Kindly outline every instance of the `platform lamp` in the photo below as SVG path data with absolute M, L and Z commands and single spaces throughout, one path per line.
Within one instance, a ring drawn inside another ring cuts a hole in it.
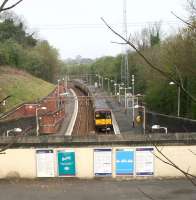
M 166 134 L 168 133 L 168 131 L 167 127 L 162 127 L 159 125 L 152 125 L 151 129 L 152 127 L 152 130 L 164 129 Z
M 20 128 L 14 128 L 6 131 L 6 135 L 8 138 L 9 134 L 9 133 L 14 132 L 14 133 L 18 133 L 22 132 L 22 129 Z

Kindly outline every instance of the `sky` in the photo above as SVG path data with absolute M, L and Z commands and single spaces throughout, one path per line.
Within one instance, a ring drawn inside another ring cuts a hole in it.
M 103 23 L 100 18 L 102 17 L 120 33 L 122 33 L 123 27 L 123 0 L 23 0 L 23 2 L 15 8 L 13 10 L 16 14 L 24 18 L 30 31 L 36 31 L 39 38 L 48 40 L 51 45 L 59 50 L 60 55 L 62 59 L 73 58 L 79 55 L 85 58 L 97 58 L 103 56 L 110 55 L 114 56 L 122 52 L 122 45 L 112 43 L 112 41 L 121 42 L 118 37 L 111 32 Z M 185 10 L 186 0 L 127 0 L 127 24 L 128 34 L 134 35 L 135 32 L 139 32 L 142 28 L 147 27 L 154 22 L 162 21 L 162 31 L 167 35 L 183 25 L 183 24 L 170 13 L 173 11 L 178 15 L 185 18 L 187 14 Z M 15 1 L 17 0 L 11 0 L 10 3 Z

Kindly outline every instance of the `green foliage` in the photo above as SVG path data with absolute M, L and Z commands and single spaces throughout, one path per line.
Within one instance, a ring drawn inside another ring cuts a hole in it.
M 59 72 L 60 65 L 60 61 L 58 51 L 50 45 L 47 41 L 43 41 L 35 39 L 31 33 L 31 35 L 27 33 L 24 23 L 15 16 L 9 15 L 4 17 L 0 23 L 0 65 L 8 65 L 26 70 L 32 74 L 41 78 L 48 81 L 54 81 L 56 76 Z
M 118 80 L 119 78 L 120 71 L 121 61 L 121 56 L 116 57 L 118 58 L 108 56 L 107 57 L 103 57 L 99 59 L 96 60 L 91 66 L 91 68 L 93 72 L 98 74 L 103 75 L 112 79 Z
M 182 30 L 177 34 L 171 37 L 166 38 L 165 40 L 161 42 L 159 29 L 151 29 L 150 34 L 145 34 L 145 38 L 141 40 L 144 44 L 140 44 L 140 49 L 143 54 L 152 64 L 161 70 L 172 75 L 173 78 L 177 81 L 181 81 L 185 89 L 189 92 L 196 98 L 196 48 L 196 38 L 195 31 L 187 29 Z M 149 67 L 149 65 L 135 52 L 130 51 L 128 56 L 129 66 L 129 75 L 135 74 L 135 93 L 145 94 L 145 99 L 146 107 L 153 111 L 165 114 L 177 115 L 178 89 L 176 85 L 169 85 L 170 80 L 162 76 L 161 74 Z M 103 57 L 95 60 L 88 71 L 86 73 L 92 72 L 96 74 L 116 80 L 120 83 L 120 74 L 122 56 L 120 55 L 116 57 Z M 181 89 L 180 102 L 181 100 L 180 111 L 180 117 L 187 117 L 196 119 L 196 105 Z M 77 68 L 78 74 L 82 69 Z
M 5 41 L 0 44 L 0 65 L 10 65 L 15 66 L 20 68 L 23 65 L 25 56 L 25 51 L 23 47 L 19 44 L 13 40 L 11 39 Z
M 26 47 L 31 47 L 35 46 L 37 41 L 32 36 L 32 35 L 27 34 L 25 30 L 24 25 L 22 22 L 19 22 L 17 25 L 14 20 L 15 19 L 9 18 L 0 23 L 0 42 L 2 42 L 11 39 L 22 45 Z
M 59 72 L 60 64 L 58 53 L 58 51 L 49 45 L 47 41 L 40 41 L 42 42 L 38 42 L 36 46 L 29 51 L 27 52 L 26 63 L 26 67 L 28 71 L 35 75 L 48 81 L 54 81 L 54 75 L 58 73 Z

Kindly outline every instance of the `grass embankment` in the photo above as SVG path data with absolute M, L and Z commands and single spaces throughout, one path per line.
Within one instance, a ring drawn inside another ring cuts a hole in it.
M 18 69 L 7 67 L 0 67 L 0 100 L 6 97 L 6 96 L 11 95 L 11 97 L 6 101 L 6 105 L 4 109 L 3 110 L 4 112 L 9 110 L 13 108 L 22 103 L 35 101 L 44 97 L 48 95 L 55 87 L 54 85 L 43 80 L 35 77 L 31 75 L 26 72 L 18 70 Z

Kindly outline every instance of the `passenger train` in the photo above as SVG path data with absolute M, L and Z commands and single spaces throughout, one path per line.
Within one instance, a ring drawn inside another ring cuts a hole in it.
M 104 132 L 113 131 L 112 115 L 112 111 L 111 110 L 106 103 L 104 98 L 98 97 L 96 95 L 96 90 L 94 86 L 88 86 L 81 80 L 73 80 L 73 84 L 89 96 L 90 96 L 91 100 L 93 104 L 94 114 L 94 122 L 95 128 L 97 132 L 104 131 Z

